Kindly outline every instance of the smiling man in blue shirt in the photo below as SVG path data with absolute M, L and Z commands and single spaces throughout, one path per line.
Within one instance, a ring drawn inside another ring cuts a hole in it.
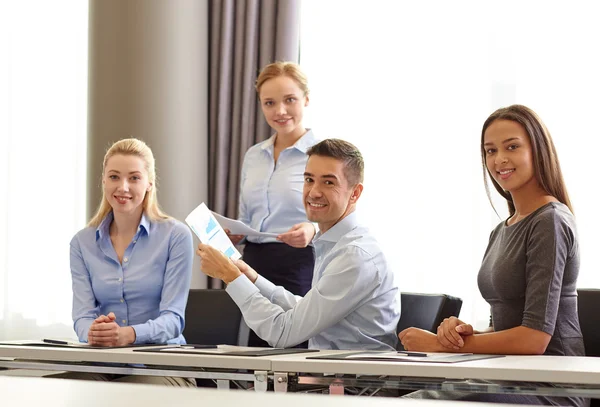
M 312 288 L 304 297 L 296 296 L 266 280 L 242 261 L 233 263 L 217 250 L 204 244 L 199 244 L 197 253 L 202 259 L 202 271 L 212 277 L 221 279 L 228 284 L 227 292 L 240 308 L 247 324 L 262 338 L 274 347 L 291 347 L 309 339 L 309 348 L 324 349 L 349 349 L 394 350 L 397 342 L 395 331 L 400 315 L 400 294 L 392 272 L 378 243 L 370 234 L 367 228 L 360 225 L 354 210 L 363 190 L 364 163 L 361 153 L 350 143 L 336 139 L 327 139 L 311 147 L 306 153 L 309 157 L 305 171 L 303 199 L 308 219 L 318 223 L 320 230 L 313 241 L 316 255 Z

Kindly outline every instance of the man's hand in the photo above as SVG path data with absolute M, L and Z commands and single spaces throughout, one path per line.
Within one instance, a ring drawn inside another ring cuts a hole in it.
M 201 257 L 201 271 L 208 276 L 223 280 L 226 284 L 230 283 L 242 274 L 239 268 L 228 258 L 218 250 L 208 245 L 200 243 L 196 252 L 197 255 Z
M 277 236 L 277 239 L 293 247 L 299 248 L 303 248 L 307 246 L 312 240 L 316 233 L 316 228 L 312 223 L 308 222 L 303 222 L 295 225 L 286 232 Z
M 121 327 L 115 322 L 116 316 L 112 312 L 107 315 L 101 315 L 93 321 L 88 332 L 88 343 L 93 346 L 111 347 L 112 346 L 121 346 L 128 345 L 134 342 L 136 338 L 135 331 L 131 326 Z

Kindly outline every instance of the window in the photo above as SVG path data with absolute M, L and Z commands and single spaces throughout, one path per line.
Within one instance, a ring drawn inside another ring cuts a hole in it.
M 69 268 L 69 242 L 74 233 L 85 224 L 85 210 L 87 83 L 87 50 L 88 2 L 61 0 L 51 2 L 37 1 L 0 2 L 0 280 L 0 340 L 31 338 L 46 336 L 74 336 L 71 318 L 71 282 Z

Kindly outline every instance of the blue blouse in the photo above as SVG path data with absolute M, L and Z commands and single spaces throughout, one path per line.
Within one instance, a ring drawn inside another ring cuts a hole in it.
M 111 211 L 97 228 L 87 227 L 76 234 L 70 244 L 70 264 L 72 277 L 73 299 L 72 315 L 75 329 L 80 341 L 87 342 L 89 328 L 95 318 L 112 312 L 117 316 L 116 322 L 121 326 L 132 326 L 136 334 L 136 343 L 185 343 L 183 336 L 185 310 L 191 279 L 194 249 L 190 230 L 182 223 L 173 219 L 151 222 L 144 213 L 134 238 L 125 251 L 121 265 L 110 238 L 109 228 L 114 216 Z
M 318 142 L 311 129 L 309 130 L 292 146 L 280 152 L 276 165 L 274 159 L 274 151 L 275 135 L 268 139 L 251 147 L 246 153 L 242 168 L 239 213 L 239 219 L 254 229 L 262 232 L 283 233 L 287 231 L 295 224 L 307 221 L 304 205 L 302 200 L 305 168 L 308 158 L 305 151 Z M 250 242 L 260 243 L 280 242 L 273 238 L 268 238 L 251 236 L 247 238 Z

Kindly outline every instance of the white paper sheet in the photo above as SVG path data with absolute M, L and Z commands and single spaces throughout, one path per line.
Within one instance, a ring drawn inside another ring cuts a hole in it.
M 231 219 L 223 216 L 215 212 L 212 212 L 215 217 L 221 226 L 225 229 L 229 229 L 231 234 L 236 234 L 248 236 L 272 237 L 276 237 L 279 235 L 275 233 L 260 232 L 253 229 L 249 226 L 238 220 Z
M 241 258 L 241 254 L 237 250 L 223 229 L 217 221 L 215 217 L 205 204 L 206 203 L 202 203 L 192 211 L 185 219 L 186 222 L 202 243 L 210 245 L 220 251 L 233 260 L 237 260 Z

